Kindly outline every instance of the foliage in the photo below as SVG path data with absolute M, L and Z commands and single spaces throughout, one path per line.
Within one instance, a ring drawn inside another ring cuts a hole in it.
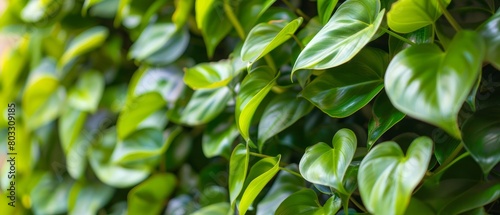
M 84 0 L 10 0 L 0 18 L 1 34 L 15 37 L 15 45 L 0 61 L 0 140 L 2 155 L 0 212 L 7 214 L 253 214 L 474 214 L 499 213 L 500 181 L 500 1 L 496 0 L 316 0 Z M 8 206 L 10 187 L 8 152 L 16 152 L 15 207 Z M 15 131 L 15 150 L 10 150 L 8 137 L 14 135 Z M 7 127 L 14 120 L 14 128 Z

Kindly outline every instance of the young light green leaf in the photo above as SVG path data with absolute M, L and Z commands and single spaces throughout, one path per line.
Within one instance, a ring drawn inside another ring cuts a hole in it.
M 172 20 L 175 24 L 177 28 L 178 29 L 183 28 L 188 19 L 190 15 L 194 5 L 194 0 L 176 0 L 175 2 L 176 4 L 176 8 L 174 13 L 172 16 Z
M 187 105 L 184 110 L 180 120 L 181 122 L 191 126 L 198 125 L 210 122 L 224 110 L 227 104 L 231 99 L 232 95 L 228 87 L 222 87 L 221 88 L 211 89 L 202 89 L 195 91 Z
M 338 0 L 318 0 L 317 3 L 317 9 L 319 18 L 322 24 L 326 24 L 329 20 L 332 14 L 334 9 L 338 2 Z
M 425 174 L 432 155 L 433 144 L 431 139 L 427 137 L 419 137 L 412 142 L 405 156 L 398 144 L 394 142 L 386 142 L 376 145 L 367 155 L 362 161 L 360 167 L 358 175 L 358 183 L 361 196 L 365 206 L 370 213 L 377 214 L 404 214 L 410 200 L 413 191 Z
M 380 11 L 380 4 L 379 0 L 346 0 L 338 9 L 330 20 L 314 37 L 306 46 L 299 55 L 294 65 L 292 74 L 299 69 L 326 69 L 340 65 L 348 61 L 358 53 L 370 40 L 377 31 L 383 19 L 385 10 Z
M 252 64 L 270 52 L 283 43 L 290 39 L 295 32 L 300 26 L 304 18 L 300 17 L 290 22 L 282 21 L 272 21 L 268 23 L 261 23 L 255 26 L 250 32 L 243 45 L 241 52 L 242 60 L 247 61 Z
M 264 158 L 260 160 L 252 166 L 252 169 L 249 178 L 251 178 L 253 172 L 258 172 L 261 174 L 250 181 L 250 182 L 246 188 L 241 198 L 238 209 L 240 214 L 244 215 L 247 211 L 250 206 L 257 196 L 271 179 L 274 177 L 279 170 L 279 166 L 281 155 L 275 157 Z
M 339 192 L 346 195 L 351 195 L 344 187 L 343 183 L 345 174 L 355 154 L 357 143 L 356 135 L 350 129 L 340 129 L 335 135 L 332 140 L 333 149 L 325 143 L 319 143 L 307 148 L 305 153 L 301 159 L 299 165 L 301 175 L 308 181 L 312 183 L 331 187 L 335 189 Z
M 432 1 L 424 0 L 397 0 L 392 6 L 391 10 L 387 14 L 387 18 L 388 26 L 393 30 L 400 33 L 407 33 L 412 32 L 416 30 L 425 26 L 433 24 L 442 14 L 442 12 L 439 6 L 438 0 Z M 442 2 L 445 8 L 452 0 L 439 0 Z
M 275 71 L 266 66 L 262 66 L 254 69 L 245 78 L 242 82 L 240 91 L 237 96 L 236 101 L 236 119 L 239 130 L 241 134 L 246 141 L 250 141 L 249 130 L 250 126 L 253 115 L 260 103 L 271 89 L 273 87 L 278 76 L 275 76 Z
M 243 187 L 246 178 L 248 167 L 249 159 L 248 148 L 243 144 L 238 144 L 234 149 L 232 153 L 230 158 L 229 175 L 229 186 L 230 202 L 233 209 L 236 203 L 235 201 L 239 195 Z
M 383 88 L 383 79 L 384 73 L 389 61 L 387 53 L 379 49 L 365 48 L 355 57 L 348 63 L 324 72 L 305 87 L 301 94 L 305 98 L 331 117 L 341 118 L 349 116 L 363 107 L 371 101 Z
M 87 113 L 81 111 L 68 106 L 59 119 L 59 133 L 61 142 L 64 152 L 66 156 L 66 166 L 67 170 L 71 177 L 75 179 L 79 179 L 82 175 L 84 173 L 87 161 L 86 156 L 87 144 L 92 140 L 89 140 L 89 132 L 83 130 L 84 125 L 87 117 Z
M 298 120 L 307 114 L 312 110 L 313 106 L 311 103 L 306 100 L 299 98 L 297 98 L 296 93 L 289 91 L 291 92 L 283 93 L 273 98 L 270 102 L 266 107 L 262 116 L 259 124 L 258 143 L 259 148 L 261 149 L 266 140 L 277 134 L 293 124 Z
M 224 13 L 223 4 L 227 3 L 220 0 L 205 0 L 201 1 L 196 1 L 195 4 L 196 20 L 198 27 L 202 31 L 203 38 L 207 47 L 207 53 L 209 57 L 212 57 L 214 53 L 217 46 L 222 40 L 231 30 L 232 26 L 228 19 L 226 14 Z
M 141 95 L 132 99 L 128 101 L 124 109 L 118 117 L 117 124 L 118 136 L 120 139 L 124 139 L 136 129 L 146 118 L 162 108 L 165 107 L 166 103 L 158 93 L 154 92 L 150 92 Z
M 486 22 L 479 30 L 480 34 L 484 39 L 486 44 L 487 50 L 486 54 L 485 59 L 489 62 L 499 70 L 500 70 L 500 35 L 499 31 L 500 27 L 500 10 L 496 10 L 498 11 L 491 17 Z
M 465 100 L 477 79 L 482 63 L 485 47 L 484 43 L 477 33 L 469 31 L 462 31 L 456 35 L 446 52 L 442 52 L 438 46 L 433 44 L 425 44 L 413 46 L 402 51 L 394 57 L 389 66 L 385 75 L 385 83 L 386 91 L 392 103 L 397 109 L 410 116 L 437 126 L 441 128 L 454 137 L 460 139 L 461 135 L 457 123 L 457 115 Z
M 462 127 L 463 142 L 465 147 L 471 154 L 474 159 L 481 167 L 485 175 L 491 171 L 496 164 L 500 162 L 500 132 L 498 132 L 500 128 L 500 108 L 493 106 L 478 111 L 465 121 Z
M 164 202 L 171 194 L 174 190 L 176 186 L 176 179 L 174 174 L 168 173 L 159 173 L 152 176 L 143 182 L 132 189 L 128 194 L 128 208 L 127 210 L 128 214 L 158 214 L 162 211 Z
M 238 72 L 233 70 L 230 60 L 222 60 L 217 62 L 203 63 L 197 65 L 193 67 L 189 68 L 185 70 L 184 81 L 188 86 L 194 89 L 207 88 L 215 88 L 219 87 L 226 86 Z
M 369 122 L 368 127 L 368 141 L 367 145 L 369 149 L 376 141 L 388 130 L 393 126 L 403 119 L 406 116 L 394 107 L 385 93 L 381 93 L 374 102 L 372 110 L 372 117 Z
M 69 105 L 73 107 L 82 111 L 93 112 L 97 110 L 98 105 L 103 93 L 105 84 L 103 75 L 96 71 L 89 71 L 82 74 L 78 80 L 75 87 L 74 87 L 69 91 L 68 100 Z
M 304 179 L 290 173 L 286 171 L 281 171 L 278 175 L 275 181 L 270 189 L 267 193 L 265 197 L 260 201 L 257 207 L 257 215 L 263 215 L 274 214 L 281 203 L 289 196 L 294 193 L 299 191 L 304 187 L 305 183 Z M 297 172 L 298 172 L 298 167 L 296 164 L 292 164 L 284 168 Z
M 98 48 L 103 44 L 107 37 L 109 33 L 108 29 L 102 26 L 95 26 L 83 32 L 77 36 L 72 40 L 64 53 L 61 57 L 58 63 L 58 67 L 61 68 L 63 67 L 72 60 L 77 57 L 87 53 L 94 49 Z

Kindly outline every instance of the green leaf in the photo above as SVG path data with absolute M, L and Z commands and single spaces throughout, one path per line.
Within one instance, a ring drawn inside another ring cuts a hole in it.
M 305 153 L 301 159 L 299 165 L 301 175 L 308 181 L 312 183 L 332 187 L 341 193 L 347 195 L 351 194 L 345 189 L 343 183 L 345 174 L 354 156 L 357 145 L 356 135 L 350 129 L 340 129 L 335 135 L 332 140 L 333 149 L 325 143 L 319 143 L 307 148 Z
M 235 121 L 234 116 L 230 118 L 223 116 L 223 118 L 219 117 L 207 124 L 207 125 L 202 138 L 202 147 L 203 153 L 207 158 L 211 158 L 217 156 L 222 156 L 229 159 L 231 152 L 231 146 L 234 140 L 239 136 L 239 132 Z
M 230 214 L 231 208 L 230 204 L 226 202 L 222 202 L 214 204 L 202 208 L 191 214 L 193 215 L 226 215 Z
M 416 30 L 425 26 L 433 24 L 442 14 L 442 12 L 437 1 L 419 0 L 398 0 L 392 5 L 391 9 L 387 14 L 387 21 L 390 28 L 395 31 L 401 33 L 407 33 L 412 32 Z M 451 0 L 440 0 L 445 7 L 449 4 Z
M 279 166 L 281 155 L 279 155 L 276 157 L 263 158 L 253 165 L 249 175 L 249 179 L 254 178 L 250 182 L 246 188 L 241 198 L 238 209 L 240 214 L 244 215 L 247 211 L 250 206 L 257 196 L 271 179 L 274 177 L 279 170 Z M 252 173 L 260 173 L 257 177 L 253 178 Z
M 63 55 L 61 57 L 58 63 L 58 68 L 62 68 L 72 60 L 79 56 L 83 55 L 99 47 L 103 44 L 107 37 L 109 33 L 108 29 L 102 26 L 95 26 L 81 33 L 72 40 L 69 44 Z
M 441 128 L 457 139 L 461 138 L 460 131 L 457 124 L 457 115 L 478 77 L 482 62 L 484 50 L 484 44 L 481 38 L 476 33 L 469 31 L 462 31 L 456 35 L 446 52 L 442 52 L 437 45 L 431 44 L 416 45 L 402 51 L 394 57 L 387 69 L 385 77 L 385 83 L 386 91 L 392 103 L 397 109 L 406 114 L 417 119 L 430 123 Z
M 500 185 L 499 181 L 491 181 L 486 183 L 482 183 L 474 186 L 465 192 L 458 195 L 460 196 L 454 200 L 441 210 L 439 214 L 460 214 L 468 211 L 488 204 L 492 202 L 497 201 L 500 196 Z
M 44 173 L 36 183 L 36 184 L 30 191 L 29 196 L 31 201 L 32 207 L 34 212 L 38 214 L 56 214 L 67 213 L 68 209 L 68 204 L 67 200 L 69 195 L 69 191 L 74 182 L 65 178 L 60 178 L 60 180 L 48 173 Z
M 136 71 L 132 78 L 130 82 L 129 90 L 127 94 L 128 100 L 129 100 L 143 94 L 151 92 L 155 92 L 159 93 L 169 106 L 173 106 L 182 94 L 186 86 L 182 83 L 183 72 L 178 68 L 174 66 L 169 66 L 167 67 L 143 67 Z
M 303 189 L 291 195 L 287 198 L 281 203 L 276 211 L 275 215 L 287 215 L 291 214 L 298 215 L 311 215 L 336 214 L 341 206 L 340 201 L 333 196 L 325 203 L 324 207 L 321 206 L 319 202 L 316 194 L 313 190 L 309 189 Z
M 163 204 L 167 197 L 171 195 L 174 190 L 176 186 L 176 179 L 174 174 L 168 173 L 159 173 L 152 176 L 143 182 L 132 189 L 128 194 L 128 208 L 127 210 L 128 214 L 159 214 L 163 208 Z
M 271 7 L 277 0 L 249 0 L 247 1 L 242 1 L 239 7 L 240 9 L 237 14 L 239 20 L 245 32 L 249 32 L 251 28 L 253 28 L 257 22 L 261 21 L 262 16 L 264 15 L 266 11 L 270 11 L 277 8 Z M 273 19 L 276 20 L 278 19 Z
M 286 171 L 281 171 L 278 175 L 272 186 L 263 199 L 259 203 L 257 209 L 257 215 L 263 215 L 274 214 L 281 203 L 289 196 L 294 193 L 299 191 L 304 187 L 305 183 L 304 179 L 290 173 Z M 297 172 L 298 168 L 296 164 L 292 164 L 284 168 Z
M 91 146 L 87 152 L 87 156 L 89 157 L 89 162 L 98 179 L 108 185 L 119 188 L 124 188 L 132 186 L 143 180 L 150 174 L 151 168 L 147 166 L 131 167 L 126 167 L 111 162 L 111 156 L 117 142 L 116 136 L 117 138 L 116 130 L 114 127 L 104 131 L 101 137 L 97 139 L 96 144 L 91 144 Z
M 235 204 L 235 201 L 243 188 L 244 182 L 246 178 L 249 163 L 249 159 L 248 148 L 243 144 L 238 144 L 234 149 L 232 153 L 230 158 L 229 173 L 229 187 L 230 201 L 233 208 Z
M 170 146 L 164 156 L 166 157 L 165 161 L 166 165 L 166 169 L 170 171 L 174 170 L 186 163 L 188 157 L 191 152 L 192 146 L 194 141 L 190 133 L 185 132 L 181 132 L 183 127 L 175 127 L 177 128 L 171 132 L 173 136 L 171 141 Z
M 500 160 L 500 107 L 496 106 L 492 106 L 478 111 L 465 121 L 462 127 L 462 133 L 464 146 L 474 159 L 481 167 L 486 176 L 491 170 Z
M 241 134 L 246 141 L 250 141 L 249 130 L 252 118 L 256 110 L 260 103 L 271 89 L 273 87 L 278 76 L 275 76 L 275 71 L 266 66 L 262 66 L 254 69 L 248 74 L 242 82 L 240 91 L 237 96 L 236 101 L 236 119 L 239 130 Z
M 394 107 L 385 93 L 381 93 L 374 102 L 372 110 L 372 117 L 369 122 L 368 127 L 368 141 L 367 145 L 369 148 L 388 130 L 393 126 L 403 119 L 406 116 Z
M 226 86 L 238 72 L 234 71 L 231 64 L 231 60 L 222 60 L 217 62 L 203 63 L 197 65 L 193 67 L 189 68 L 185 70 L 184 81 L 188 86 L 194 89 L 207 88 L 216 88 Z
M 338 2 L 338 0 L 318 0 L 317 3 L 317 9 L 319 18 L 322 24 L 326 24 L 329 20 L 332 14 L 334 9 Z
M 176 2 L 175 0 L 176 6 L 176 8 L 174 13 L 172 16 L 172 20 L 175 24 L 177 28 L 178 29 L 182 28 L 188 20 L 194 5 L 194 0 L 177 0 Z
M 145 159 L 157 157 L 167 150 L 167 149 L 171 142 L 164 142 L 163 139 L 162 133 L 160 130 L 152 128 L 147 128 L 145 129 L 137 130 L 128 136 L 123 140 L 118 142 L 111 156 L 111 162 L 115 163 L 124 164 L 129 162 L 145 160 Z
M 82 185 L 76 184 L 73 187 L 70 192 L 69 203 L 71 205 L 69 209 L 69 215 L 90 215 L 97 214 L 98 210 L 105 206 L 111 199 L 114 193 L 114 189 L 104 184 L 98 183 L 92 184 L 86 184 Z
M 203 1 L 196 1 L 195 4 L 196 21 L 199 29 L 201 30 L 207 49 L 207 53 L 209 57 L 213 56 L 215 49 L 222 40 L 231 30 L 232 26 L 227 17 L 223 9 L 224 0 L 205 0 Z
M 379 12 L 381 3 L 377 0 L 346 0 L 338 9 L 327 24 L 322 28 L 306 46 L 302 51 L 298 57 L 293 68 L 293 72 L 302 69 L 325 69 L 338 66 L 348 61 L 358 53 L 370 40 L 377 30 L 384 16 L 384 9 Z
M 255 26 L 250 32 L 243 45 L 241 52 L 242 60 L 247 61 L 252 64 L 270 52 L 283 43 L 290 39 L 295 32 L 300 26 L 304 18 L 300 17 L 290 22 L 280 20 L 274 21 L 267 23 L 261 23 Z
M 383 88 L 383 80 L 384 72 L 389 61 L 387 53 L 377 49 L 367 48 L 362 50 L 359 54 L 346 64 L 330 70 L 326 71 L 315 79 L 305 87 L 301 94 L 305 98 L 331 117 L 341 118 L 349 116 L 363 107 L 371 101 Z
M 432 153 L 433 144 L 431 139 L 427 137 L 419 137 L 412 142 L 405 156 L 397 143 L 393 142 L 386 142 L 379 144 L 372 149 L 362 161 L 360 167 L 358 175 L 359 188 L 364 205 L 370 213 L 377 214 L 403 214 L 409 204 L 412 192 L 426 173 L 427 169 Z
M 131 100 L 129 100 L 123 110 L 118 117 L 117 125 L 118 135 L 119 139 L 124 139 L 134 131 L 135 131 L 142 121 L 143 121 L 147 118 L 160 109 L 165 106 L 165 102 L 162 98 L 161 95 L 155 92 L 149 92 L 151 93 L 146 93 L 134 98 Z
M 77 179 L 81 177 L 85 170 L 86 164 L 86 154 L 85 154 L 87 147 L 86 143 L 90 142 L 89 141 L 87 136 L 90 132 L 83 130 L 87 115 L 86 113 L 76 109 L 68 107 L 63 113 L 59 119 L 59 124 L 58 128 L 60 139 L 64 152 L 66 156 L 66 167 L 68 172 L 73 178 Z M 82 133 L 86 134 L 84 135 Z
M 495 14 L 487 20 L 485 24 L 479 29 L 480 34 L 484 39 L 487 47 L 486 52 L 485 59 L 493 65 L 496 69 L 500 70 L 500 35 L 499 31 L 500 27 L 500 9 Z
M 265 142 L 265 141 L 282 131 L 293 124 L 298 120 L 307 114 L 313 109 L 313 105 L 306 100 L 297 97 L 295 92 L 285 92 L 273 98 L 270 102 L 266 107 L 259 123 L 258 144 L 260 150 Z
M 228 87 L 222 87 L 221 88 L 211 89 L 202 89 L 195 91 L 189 102 L 183 111 L 183 113 L 180 120 L 181 122 L 191 126 L 198 125 L 210 122 L 224 110 L 227 104 L 231 99 L 232 95 Z
M 69 91 L 68 100 L 69 105 L 75 108 L 83 111 L 94 112 L 96 111 L 100 100 L 104 90 L 105 83 L 102 74 L 96 71 L 89 71 L 82 74 L 79 78 L 75 86 Z

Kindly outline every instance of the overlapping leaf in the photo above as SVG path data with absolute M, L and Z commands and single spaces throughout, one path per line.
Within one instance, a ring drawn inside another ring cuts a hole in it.
M 373 105 L 372 113 L 372 117 L 369 122 L 368 129 L 368 141 L 367 145 L 370 147 L 388 130 L 393 126 L 404 118 L 405 114 L 402 113 L 393 106 L 385 93 L 379 95 L 379 96 L 375 101 Z
M 433 24 L 442 14 L 442 10 L 440 9 L 438 1 L 418 0 L 399 0 L 393 4 L 391 10 L 387 14 L 387 21 L 390 28 L 397 32 L 403 33 L 407 33 L 412 32 L 416 30 L 425 26 Z M 440 0 L 445 8 L 452 0 L 450 0 Z
M 234 149 L 231 155 L 229 167 L 229 187 L 230 201 L 233 208 L 235 204 L 235 201 L 243 188 L 247 173 L 249 160 L 248 150 L 244 144 L 238 144 Z
M 58 67 L 62 68 L 68 63 L 75 58 L 101 46 L 106 39 L 109 33 L 108 29 L 102 26 L 97 26 L 89 29 L 83 32 L 76 37 L 72 40 L 62 56 L 61 57 L 58 63 Z

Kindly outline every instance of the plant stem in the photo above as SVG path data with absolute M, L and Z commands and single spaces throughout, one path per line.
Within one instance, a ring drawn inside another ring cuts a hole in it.
M 458 158 L 457 156 L 461 150 L 462 150 L 463 146 L 461 143 L 452 153 L 443 163 L 443 164 L 438 167 L 434 172 L 434 176 L 435 175 L 446 169 L 453 164 L 462 158 L 469 155 L 469 152 L 466 152 L 461 155 Z
M 449 12 L 444 5 L 441 0 L 438 0 L 438 4 L 445 17 L 455 30 L 456 31 L 458 32 L 462 30 L 459 24 L 458 23 L 452 16 Z
M 302 175 L 296 172 L 286 168 L 282 167 L 280 167 L 280 170 L 286 171 L 287 172 L 300 178 L 303 178 Z
M 246 36 L 245 32 L 243 28 L 239 22 L 236 16 L 233 11 L 233 8 L 229 5 L 229 1 L 227 0 L 225 0 L 223 6 L 225 12 L 231 23 L 235 29 L 239 37 L 243 40 L 245 40 Z
M 350 198 L 351 202 L 364 212 L 367 212 L 366 208 L 358 202 L 353 198 Z
M 287 0 L 282 0 L 284 4 L 288 5 L 286 6 L 288 7 L 293 11 L 302 17 L 306 20 L 309 21 L 310 19 L 310 17 L 303 12 L 303 11 L 298 8 L 297 8 L 293 5 Z
M 273 71 L 277 71 L 277 69 L 273 59 L 272 59 L 270 55 L 266 54 L 264 57 L 265 60 L 268 65 Z
M 292 34 L 291 35 L 292 37 L 296 42 L 302 51 L 305 47 L 303 43 L 302 43 L 296 35 Z
M 270 156 L 258 153 L 253 152 L 249 152 L 249 154 L 256 157 L 266 158 L 270 158 L 273 156 Z
M 408 39 L 401 36 L 396 33 L 389 30 L 385 28 L 381 27 L 380 29 L 381 29 L 385 32 L 394 37 L 404 42 L 413 46 L 413 45 L 417 45 L 415 43 Z

